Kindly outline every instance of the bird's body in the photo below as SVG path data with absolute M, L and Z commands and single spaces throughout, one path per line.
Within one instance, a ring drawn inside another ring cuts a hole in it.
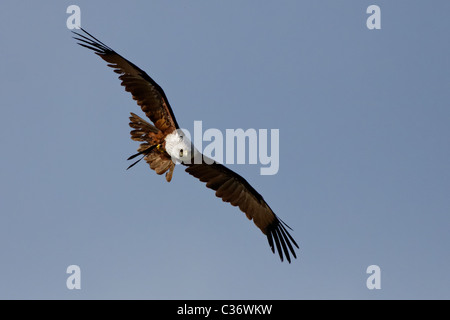
M 131 94 L 153 125 L 132 112 L 130 117 L 131 139 L 141 142 L 136 154 L 128 159 L 132 159 L 140 155 L 159 176 L 165 173 L 166 181 L 171 182 L 176 162 L 186 166 L 186 172 L 205 183 L 207 187 L 216 191 L 216 196 L 234 206 L 238 206 L 246 215 L 248 219 L 253 220 L 255 224 L 267 237 L 270 246 L 273 252 L 277 250 L 282 261 L 284 256 L 291 263 L 290 255 L 296 258 L 294 247 L 299 247 L 287 230 L 288 226 L 278 218 L 259 193 L 242 177 L 233 171 L 201 154 L 183 133 L 179 127 L 164 91 L 154 80 L 138 67 L 118 54 L 113 50 L 81 28 L 84 34 L 74 32 L 80 45 L 94 51 L 114 69 L 126 90 Z M 129 168 L 136 164 L 139 160 L 132 164 Z

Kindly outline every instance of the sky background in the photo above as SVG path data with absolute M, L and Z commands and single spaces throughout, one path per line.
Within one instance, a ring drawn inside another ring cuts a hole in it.
M 20 1 L 2 0 L 0 6 L 0 147 L 0 299 L 450 299 L 450 75 L 450 1 L 271 1 Z M 127 171 L 127 157 L 136 152 L 139 143 L 129 140 L 128 112 L 142 113 L 105 62 L 85 48 L 77 46 L 66 26 L 68 5 L 81 6 L 81 26 L 148 73 L 164 88 L 180 126 L 193 131 L 194 120 L 203 120 L 203 129 L 280 129 L 280 171 L 274 176 L 260 176 L 260 165 L 231 165 L 232 169 L 245 177 L 264 197 L 276 214 L 294 229 L 292 234 L 300 246 L 298 259 L 289 264 L 272 254 L 264 235 L 237 209 L 215 197 L 213 192 L 177 166 L 171 184 L 142 163 Z M 66 289 L 66 268 L 73 264 L 81 267 L 81 290 Z M 381 30 L 368 30 L 366 8 L 374 3 L 381 7 Z M 374 264 L 381 268 L 381 290 L 366 289 L 367 267 Z

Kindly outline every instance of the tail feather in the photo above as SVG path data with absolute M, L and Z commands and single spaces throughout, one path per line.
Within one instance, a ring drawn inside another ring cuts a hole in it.
M 161 131 L 151 124 L 145 120 L 133 113 L 131 113 L 130 120 L 130 124 L 129 122 L 130 127 L 134 129 L 130 132 L 132 140 L 139 141 L 147 141 L 151 143 L 154 142 L 153 140 L 154 135 L 161 136 Z
M 131 113 L 129 126 L 133 129 L 130 133 L 132 141 L 133 140 L 142 142 L 139 147 L 137 153 L 128 158 L 128 160 L 133 159 L 139 155 L 143 155 L 143 157 L 136 161 L 127 168 L 127 170 L 137 164 L 140 160 L 145 159 L 151 169 L 155 170 L 158 175 L 166 173 L 166 179 L 169 183 L 172 177 L 175 165 L 170 156 L 154 148 L 164 140 L 164 135 L 160 130 L 145 120 L 133 113 Z

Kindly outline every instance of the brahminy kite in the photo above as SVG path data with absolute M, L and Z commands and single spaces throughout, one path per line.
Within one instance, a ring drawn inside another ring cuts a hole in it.
M 255 225 L 267 236 L 268 242 L 273 253 L 277 251 L 281 260 L 285 256 L 288 262 L 291 262 L 290 253 L 296 259 L 296 255 L 293 246 L 299 248 L 297 244 L 286 228 L 292 229 L 278 218 L 263 198 L 243 177 L 219 163 L 201 154 L 183 134 L 178 125 L 171 107 L 163 90 L 149 75 L 131 62 L 124 58 L 102 42 L 81 28 L 83 34 L 73 31 L 77 36 L 78 44 L 93 51 L 109 64 L 107 65 L 114 69 L 126 91 L 130 92 L 133 98 L 153 124 L 151 124 L 132 112 L 130 117 L 131 139 L 142 142 L 136 152 L 129 160 L 141 155 L 151 167 L 159 176 L 165 173 L 166 181 L 171 182 L 176 162 L 181 163 L 187 167 L 185 171 L 205 183 L 207 187 L 216 191 L 215 195 L 234 206 L 238 206 Z M 132 164 L 129 168 L 136 164 L 139 160 Z

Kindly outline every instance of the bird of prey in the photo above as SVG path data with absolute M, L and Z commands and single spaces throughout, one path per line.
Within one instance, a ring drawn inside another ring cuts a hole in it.
M 132 112 L 130 117 L 131 139 L 141 142 L 136 154 L 130 157 L 129 160 L 141 155 L 151 167 L 159 176 L 165 173 L 166 181 L 171 182 L 176 162 L 180 162 L 186 167 L 185 171 L 205 183 L 207 187 L 214 190 L 216 196 L 234 206 L 238 206 L 255 225 L 267 236 L 268 242 L 273 253 L 277 251 L 281 260 L 285 256 L 287 261 L 291 263 L 291 255 L 296 258 L 294 247 L 299 247 L 287 230 L 288 226 L 279 218 L 275 214 L 263 198 L 243 177 L 219 163 L 201 154 L 183 134 L 179 127 L 167 98 L 162 88 L 145 72 L 90 34 L 85 29 L 80 28 L 83 33 L 72 31 L 76 36 L 72 37 L 81 45 L 93 51 L 109 64 L 107 65 L 114 69 L 126 91 L 131 93 L 133 98 L 153 124 L 151 124 Z M 197 160 L 200 155 L 200 161 L 191 161 L 195 158 Z M 136 164 L 139 160 L 132 164 L 129 168 Z

